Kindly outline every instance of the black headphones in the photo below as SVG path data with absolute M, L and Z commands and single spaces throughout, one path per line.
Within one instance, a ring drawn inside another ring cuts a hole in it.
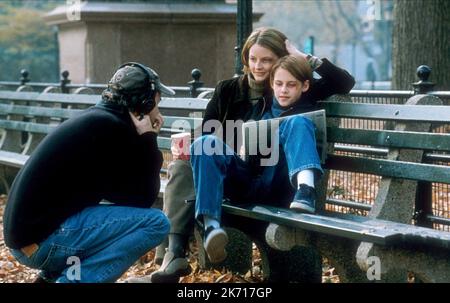
M 157 91 L 156 89 L 156 85 L 154 77 L 150 73 L 145 66 L 139 63 L 135 62 L 128 62 L 121 65 L 118 69 L 128 66 L 137 67 L 141 69 L 146 74 L 148 82 L 148 87 L 143 93 L 139 94 L 133 94 L 127 95 L 125 92 L 124 97 L 129 109 L 138 113 L 142 116 L 150 112 L 154 108 L 156 104 L 155 97 Z

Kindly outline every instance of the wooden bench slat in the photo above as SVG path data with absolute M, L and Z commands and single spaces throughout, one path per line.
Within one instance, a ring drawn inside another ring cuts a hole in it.
M 1 164 L 18 168 L 21 168 L 25 163 L 28 160 L 29 156 L 27 155 L 23 155 L 12 152 L 4 151 L 0 151 L 0 164 Z
M 388 153 L 388 148 L 378 148 L 358 146 L 353 145 L 351 146 L 338 143 L 334 143 L 334 152 L 339 151 L 349 153 L 359 153 L 380 156 L 386 156 Z M 431 162 L 446 162 L 450 163 L 450 155 L 445 154 L 441 153 L 431 153 L 427 152 L 429 153 L 425 153 L 424 160 Z
M 52 93 L 41 93 L 36 99 L 35 101 L 42 102 L 58 103 L 65 104 L 73 104 L 90 106 L 94 105 L 101 100 L 101 95 L 74 94 Z
M 75 116 L 81 112 L 82 110 L 45 107 L 27 106 L 22 105 L 4 104 L 0 104 L 0 113 L 2 112 L 10 114 L 45 117 L 66 118 L 70 118 Z
M 92 106 L 101 100 L 101 95 L 73 94 L 53 93 L 26 92 L 22 92 L 0 91 L 0 101 L 18 101 L 25 102 L 23 101 L 50 103 L 73 104 Z M 159 107 L 163 109 L 187 109 L 190 111 L 195 111 L 204 112 L 208 103 L 208 99 L 191 98 L 187 97 L 179 98 L 162 97 Z
M 450 232 L 423 227 L 405 223 L 401 223 L 368 217 L 364 217 L 350 214 L 338 213 L 325 213 L 331 216 L 347 220 L 359 222 L 370 228 L 383 229 L 387 229 L 397 231 L 399 235 L 398 239 L 390 244 L 392 246 L 406 244 L 423 245 L 428 245 L 446 249 L 450 249 Z
M 359 157 L 336 155 L 328 155 L 326 166 L 329 169 L 341 170 L 346 171 L 364 173 L 384 176 L 389 177 L 407 179 L 440 183 L 445 183 L 450 184 L 450 166 L 444 166 L 429 164 L 405 162 L 399 161 L 380 159 L 372 159 Z
M 55 125 L 41 124 L 37 123 L 27 122 L 16 121 L 4 120 L 0 120 L 0 128 L 2 128 L 12 130 L 23 131 L 35 133 L 40 133 L 47 134 L 58 126 Z
M 306 230 L 336 236 L 388 246 L 394 246 L 406 243 L 420 245 L 426 243 L 438 247 L 450 249 L 450 233 L 445 233 L 431 229 L 405 224 L 382 220 L 344 214 L 325 213 L 321 215 L 300 214 L 288 209 L 274 207 L 266 205 L 237 205 L 223 204 L 223 210 L 228 214 L 241 216 Z
M 450 106 L 428 106 L 418 105 L 368 104 L 358 103 L 336 102 L 324 101 L 319 103 L 324 106 L 328 117 L 354 118 L 369 119 L 395 120 L 397 121 L 446 122 L 450 122 Z
M 180 127 L 180 128 L 193 130 L 197 127 L 201 127 L 202 123 L 202 118 L 181 117 L 171 116 L 164 116 L 164 126 L 169 128 L 176 127 L 176 128 Z
M 338 129 L 327 127 L 328 141 L 331 142 L 337 142 L 350 144 L 369 145 L 405 148 L 446 151 L 450 151 L 450 134 L 424 133 L 401 131 L 377 130 L 347 129 L 341 128 Z
M 159 137 L 158 135 L 157 140 L 157 141 L 159 149 L 168 150 L 170 150 L 171 146 L 171 139 L 169 138 Z
M 36 92 L 20 92 L 4 91 L 0 91 L 0 100 L 3 101 L 35 101 L 37 97 L 38 97 L 40 93 Z
M 192 112 L 198 111 L 200 112 L 204 112 L 208 103 L 209 99 L 187 98 L 169 98 L 165 97 L 167 98 L 162 98 L 159 104 L 159 108 L 168 109 L 187 109 Z
M 279 208 L 263 205 L 242 205 L 236 206 L 227 204 L 223 204 L 224 211 L 229 214 L 242 216 L 255 219 L 293 227 L 321 233 L 348 238 L 361 241 L 366 241 L 382 245 L 386 245 L 398 238 L 398 233 L 387 230 L 378 231 L 374 229 L 370 230 L 363 224 L 342 219 L 319 215 L 314 215 L 295 213 L 287 209 Z
M 7 101 L 21 101 L 51 103 L 72 104 L 93 105 L 102 99 L 100 95 L 69 94 L 57 93 L 49 93 L 27 92 L 18 92 L 0 91 L 0 100 Z

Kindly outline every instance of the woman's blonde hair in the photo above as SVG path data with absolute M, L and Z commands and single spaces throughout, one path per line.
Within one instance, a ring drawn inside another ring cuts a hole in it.
M 287 38 L 284 34 L 277 30 L 273 28 L 260 27 L 254 30 L 247 39 L 243 47 L 241 54 L 241 58 L 243 65 L 243 72 L 247 74 L 250 73 L 249 66 L 249 50 L 253 45 L 257 44 L 270 50 L 277 56 L 280 58 L 284 56 L 289 55 L 285 45 Z
M 308 80 L 311 84 L 312 78 L 312 70 L 309 64 L 306 59 L 289 55 L 280 58 L 274 65 L 271 70 L 270 75 L 270 83 L 273 87 L 274 76 L 277 69 L 281 68 L 286 70 L 302 83 Z

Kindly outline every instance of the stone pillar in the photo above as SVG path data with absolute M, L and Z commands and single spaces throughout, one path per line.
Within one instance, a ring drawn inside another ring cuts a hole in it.
M 67 6 L 61 6 L 46 14 L 45 19 L 49 25 L 57 25 L 59 30 L 60 64 L 61 70 L 69 70 L 73 83 L 106 83 L 119 65 L 127 61 L 136 61 L 141 62 L 157 70 L 164 82 L 173 86 L 185 86 L 190 79 L 190 74 L 193 68 L 199 68 L 202 72 L 202 81 L 209 87 L 213 87 L 220 80 L 232 77 L 234 73 L 234 48 L 236 44 L 236 5 L 228 4 L 217 1 L 179 3 L 182 1 L 171 4 L 165 3 L 111 3 L 81 2 L 79 18 L 69 18 Z M 262 15 L 258 14 L 255 21 Z

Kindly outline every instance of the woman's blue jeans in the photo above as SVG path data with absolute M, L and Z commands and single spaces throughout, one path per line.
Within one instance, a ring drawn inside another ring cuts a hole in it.
M 293 116 L 285 119 L 278 128 L 279 144 L 279 161 L 272 166 L 264 167 L 261 174 L 255 175 L 248 162 L 243 161 L 232 149 L 216 136 L 210 135 L 203 136 L 195 140 L 191 147 L 191 161 L 193 170 L 196 195 L 195 218 L 205 215 L 220 220 L 221 215 L 221 205 L 224 197 L 244 203 L 249 202 L 267 203 L 284 206 L 292 199 L 297 187 L 296 174 L 302 170 L 313 169 L 318 177 L 323 173 L 317 151 L 314 130 L 314 124 L 308 119 L 301 116 Z M 218 152 L 212 154 L 211 147 Z
M 152 208 L 140 208 L 111 205 L 100 205 L 86 208 L 80 212 L 70 217 L 54 232 L 46 239 L 39 244 L 38 250 L 28 257 L 20 250 L 12 249 L 11 253 L 19 262 L 29 267 L 42 270 L 40 275 L 49 280 L 66 283 L 73 282 L 115 282 L 131 266 L 142 256 L 154 247 L 161 243 L 168 233 L 170 225 L 168 219 L 160 210 Z

